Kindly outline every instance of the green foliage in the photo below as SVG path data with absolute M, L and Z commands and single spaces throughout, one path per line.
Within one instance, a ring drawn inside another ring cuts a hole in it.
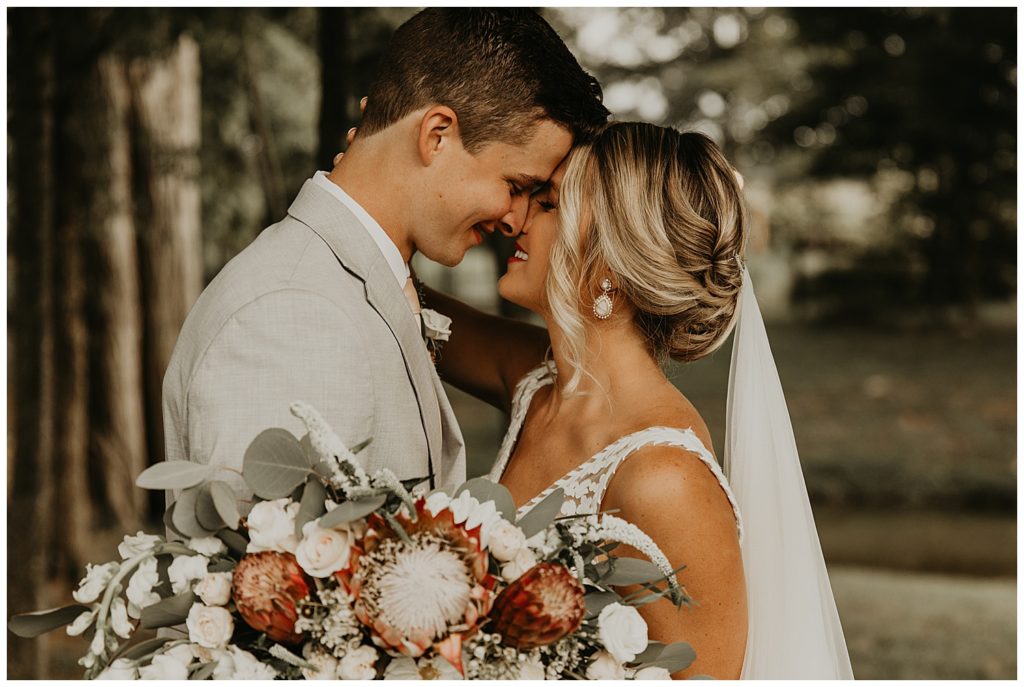
M 555 489 L 515 523 L 523 531 L 525 536 L 529 538 L 541 531 L 545 530 L 554 520 L 560 512 L 565 499 L 563 489 L 559 487 Z
M 164 461 L 151 466 L 138 475 L 136 485 L 142 488 L 151 490 L 174 489 L 183 489 L 192 487 L 210 478 L 216 471 L 217 467 L 186 461 Z
M 273 428 L 261 432 L 246 450 L 243 461 L 243 476 L 247 484 L 257 496 L 268 500 L 286 497 L 297 487 L 303 483 L 312 470 L 306 455 L 297 439 L 288 430 Z
M 28 638 L 33 638 L 73 622 L 80 615 L 90 609 L 85 606 L 75 604 L 58 608 L 21 614 L 13 617 L 9 620 L 8 626 L 10 631 L 19 637 Z
M 358 500 L 352 500 L 342 503 L 320 518 L 318 524 L 321 528 L 328 529 L 365 517 L 379 508 L 387 501 L 386 495 L 380 495 Z
M 508 521 L 515 523 L 516 508 L 510 492 L 502 485 L 485 478 L 475 478 L 467 481 L 456 490 L 455 497 L 464 491 L 468 492 L 481 503 L 494 500 L 497 511 Z
M 196 598 L 193 592 L 189 590 L 162 600 L 157 603 L 142 609 L 140 619 L 142 628 L 152 629 L 177 625 L 185 620 Z

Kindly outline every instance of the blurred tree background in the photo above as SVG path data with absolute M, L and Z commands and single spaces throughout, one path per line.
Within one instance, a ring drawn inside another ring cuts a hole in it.
M 586 67 L 599 77 L 614 116 L 702 130 L 719 142 L 744 175 L 753 224 L 750 263 L 787 392 L 813 503 L 857 675 L 862 678 L 1005 677 L 1015 675 L 1016 463 L 1015 335 L 1016 317 L 1016 9 L 880 8 L 570 8 L 542 10 Z M 87 561 L 104 560 L 122 533 L 159 522 L 163 506 L 132 486 L 135 473 L 161 457 L 161 379 L 181 323 L 203 286 L 266 226 L 281 218 L 301 184 L 341 149 L 389 36 L 413 8 L 113 9 L 17 9 L 8 12 L 8 614 L 59 604 Z M 523 317 L 493 292 L 509 246 L 495 240 L 450 271 L 417 260 L 417 271 L 429 282 L 485 309 Z M 9 677 L 75 677 L 78 641 L 58 637 L 27 643 L 8 634 Z M 671 371 L 721 441 L 729 346 L 710 359 Z M 469 447 L 471 473 L 485 472 L 505 426 L 501 414 L 451 391 Z

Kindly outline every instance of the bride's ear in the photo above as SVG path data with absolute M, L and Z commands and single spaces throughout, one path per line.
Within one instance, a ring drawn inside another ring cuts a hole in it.
M 449 107 L 441 105 L 436 105 L 426 110 L 421 119 L 418 133 L 417 150 L 421 163 L 425 166 L 431 165 L 438 157 L 454 147 L 461 147 L 461 139 L 457 114 Z

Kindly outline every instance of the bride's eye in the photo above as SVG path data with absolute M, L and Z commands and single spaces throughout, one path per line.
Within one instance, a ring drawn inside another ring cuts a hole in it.
M 549 201 L 543 200 L 538 200 L 538 205 L 547 212 L 557 209 L 557 205 Z

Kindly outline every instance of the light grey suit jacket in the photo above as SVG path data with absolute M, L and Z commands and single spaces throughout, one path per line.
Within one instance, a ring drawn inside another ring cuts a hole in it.
M 282 221 L 264 230 L 249 246 L 227 264 L 196 301 L 180 332 L 163 384 L 163 411 L 167 460 L 186 460 L 241 469 L 245 449 L 260 431 L 280 426 L 300 437 L 306 429 L 290 412 L 289 405 L 298 399 L 314 405 L 349 447 L 373 437 L 365 452 L 370 470 L 387 466 L 403 479 L 433 474 L 437 486 L 453 486 L 465 480 L 465 453 L 460 430 L 400 286 L 381 252 L 353 214 L 326 191 L 307 181 Z M 243 499 L 251 496 L 239 474 L 224 470 L 223 477 Z

